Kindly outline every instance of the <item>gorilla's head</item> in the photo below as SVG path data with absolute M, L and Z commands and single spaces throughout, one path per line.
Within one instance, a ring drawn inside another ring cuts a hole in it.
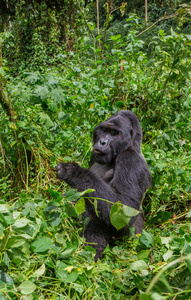
M 130 111 L 126 110 L 122 110 L 117 113 L 112 117 L 96 126 L 94 130 L 93 141 L 94 142 L 92 154 L 95 161 L 101 164 L 105 164 L 114 162 L 114 161 L 119 154 L 124 151 L 131 147 L 135 149 L 139 153 L 141 153 L 142 131 L 140 123 L 136 115 Z

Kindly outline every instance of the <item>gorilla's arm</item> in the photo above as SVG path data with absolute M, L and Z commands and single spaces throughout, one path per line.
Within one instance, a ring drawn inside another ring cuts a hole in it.
M 112 188 L 104 180 L 100 178 L 90 170 L 80 167 L 77 163 L 73 162 L 74 163 L 59 163 L 57 167 L 57 178 L 69 184 L 72 188 L 76 188 L 79 191 L 83 191 L 87 189 L 94 189 L 97 191 L 87 194 L 85 199 L 86 201 L 86 207 L 90 215 L 96 217 L 95 209 L 93 205 L 90 201 L 93 201 L 92 197 L 109 200 L 111 202 L 115 203 L 120 199 Z M 109 204 L 105 201 L 101 200 L 97 200 L 97 207 L 99 215 L 99 219 L 103 221 L 109 225 L 110 223 L 109 215 L 110 213 L 111 204 Z M 89 199 L 86 198 L 91 198 Z
M 76 163 L 60 163 L 57 167 L 57 175 L 60 180 L 63 180 L 73 188 L 75 188 L 79 191 L 83 191 L 89 188 L 97 190 L 86 195 L 89 197 L 94 197 L 108 200 L 113 203 L 120 201 L 124 204 L 139 210 L 144 194 L 150 183 L 150 174 L 144 158 L 142 156 L 132 149 L 128 149 L 118 156 L 115 163 L 115 172 L 114 170 L 113 178 L 109 184 L 92 172 L 91 170 L 82 168 Z M 97 207 L 99 214 L 99 219 L 110 225 L 110 221 L 109 217 L 111 205 L 102 200 L 97 200 Z M 86 200 L 86 207 L 90 215 L 96 217 L 95 208 L 88 198 Z

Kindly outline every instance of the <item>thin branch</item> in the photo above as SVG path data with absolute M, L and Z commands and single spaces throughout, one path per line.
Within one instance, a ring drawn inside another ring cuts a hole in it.
M 177 57 L 176 57 L 173 62 L 169 73 L 165 81 L 162 89 L 162 93 L 160 101 L 161 104 L 164 96 L 165 90 L 165 89 L 171 75 L 173 69 L 176 63 Z
M 106 21 L 105 27 L 103 40 L 102 45 L 102 53 L 104 50 L 104 46 L 106 38 L 107 30 L 109 23 L 109 16 L 111 15 L 107 14 L 109 15 L 105 18 L 107 18 Z
M 99 36 L 99 0 L 96 1 L 97 5 L 97 32 Z
M 0 103 L 2 106 L 4 110 L 10 118 L 10 119 L 14 124 L 15 122 L 15 113 L 13 109 L 13 108 L 5 95 L 3 91 L 3 82 L 2 77 L 3 77 L 0 73 Z M 2 67 L 2 49 L 1 40 L 0 43 L 0 67 Z
M 115 9 L 111 10 L 110 15 L 115 11 L 119 9 L 120 9 L 120 7 L 116 7 L 118 8 L 113 8 Z
M 97 29 L 98 37 L 100 32 L 99 27 L 99 0 L 96 0 L 97 6 Z M 98 40 L 99 44 L 99 49 L 101 49 L 101 46 L 100 39 Z
M 172 18 L 178 15 L 178 13 L 174 13 L 174 14 L 168 16 L 164 16 L 160 18 L 154 23 L 144 30 L 137 35 L 137 37 L 141 35 L 148 30 L 154 26 L 159 22 L 163 20 L 165 20 L 171 18 Z
M 6 167 L 4 166 L 6 166 L 5 163 L 4 150 L 2 146 L 1 139 L 0 142 L 0 147 L 3 160 L 3 164 L 4 174 L 5 172 Z
M 176 57 L 172 64 L 170 71 L 165 81 L 163 86 L 162 91 L 161 97 L 159 101 L 159 105 L 161 105 L 164 95 L 167 84 L 171 75 L 173 69 L 176 63 Z M 156 124 L 156 128 L 158 128 L 158 125 L 160 117 L 160 113 L 159 112 L 158 117 Z
M 84 18 L 84 20 L 88 29 L 88 30 L 95 41 L 95 36 L 94 36 L 88 23 L 86 19 L 85 13 L 84 12 L 80 5 L 79 1 L 77 0 L 77 3 L 82 14 Z
M 147 26 L 148 17 L 147 16 L 147 0 L 145 0 L 145 20 Z

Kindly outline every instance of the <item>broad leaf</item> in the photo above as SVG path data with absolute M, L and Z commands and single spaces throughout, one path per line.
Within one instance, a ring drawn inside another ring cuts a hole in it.
M 20 292 L 25 295 L 26 295 L 30 294 L 34 292 L 36 288 L 36 285 L 32 282 L 28 280 L 23 282 L 22 283 L 18 288 L 22 291 Z
M 78 215 L 82 214 L 85 210 L 85 200 L 82 198 L 81 198 L 76 202 L 75 209 Z
M 48 251 L 50 248 L 52 244 L 52 240 L 50 238 L 46 237 L 41 237 L 37 239 L 31 244 L 31 246 L 34 252 L 39 253 L 48 252 Z
M 112 225 L 118 230 L 119 230 L 125 226 L 128 225 L 131 218 L 132 217 L 138 215 L 140 212 L 131 207 L 121 204 L 122 203 L 118 201 L 118 202 L 114 204 L 111 208 L 110 215 L 110 220 Z
M 148 248 L 152 247 L 154 242 L 153 240 L 153 236 L 149 233 L 144 230 L 143 230 L 142 234 L 140 238 L 140 240 L 142 243 L 143 244 Z

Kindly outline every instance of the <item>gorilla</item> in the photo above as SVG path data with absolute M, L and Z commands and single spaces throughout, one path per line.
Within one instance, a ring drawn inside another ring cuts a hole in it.
M 151 184 L 151 177 L 149 169 L 141 151 L 142 135 L 142 131 L 140 123 L 137 116 L 132 112 L 128 110 L 122 110 L 117 113 L 105 121 L 96 126 L 93 133 L 93 148 L 89 165 L 89 169 L 83 168 L 74 162 L 68 163 L 59 163 L 57 166 L 57 178 L 68 183 L 71 187 L 76 189 L 80 192 L 90 188 L 96 190 L 86 195 L 85 201 L 86 213 L 90 218 L 84 232 L 84 236 L 87 242 L 96 249 L 95 261 L 102 258 L 102 253 L 108 244 L 112 239 L 131 234 L 130 227 L 134 226 L 134 233 L 141 233 L 144 225 L 144 218 L 142 208 L 142 202 L 146 191 Z M 111 203 L 115 203 L 118 201 L 141 212 L 136 216 L 132 217 L 128 225 L 118 230 L 111 224 L 110 217 Z M 97 215 L 93 203 L 95 198 L 97 198 Z M 110 203 L 102 200 L 102 199 L 110 200 Z

